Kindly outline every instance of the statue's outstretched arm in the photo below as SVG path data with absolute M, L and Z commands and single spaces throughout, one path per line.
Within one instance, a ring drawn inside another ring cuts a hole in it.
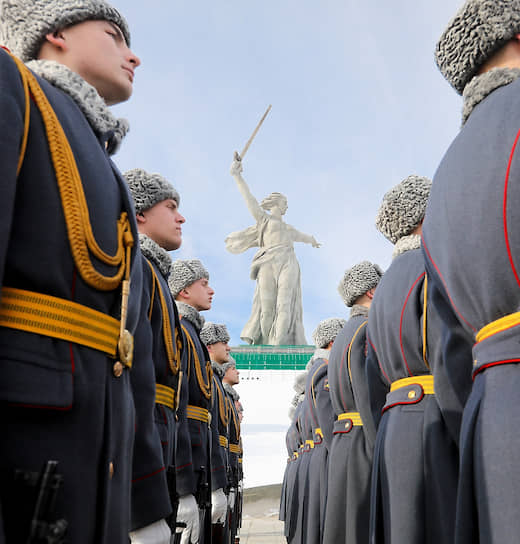
M 317 248 L 321 247 L 321 244 L 317 242 L 314 236 L 309 235 L 301 232 L 296 229 L 290 225 L 287 225 L 289 230 L 291 233 L 294 242 L 301 242 L 310 244 L 314 247 Z
M 235 157 L 231 166 L 230 172 L 237 184 L 239 190 L 246 203 L 247 206 L 250 212 L 256 221 L 259 221 L 265 214 L 255 197 L 252 194 L 247 184 L 242 176 L 242 163 L 235 153 Z

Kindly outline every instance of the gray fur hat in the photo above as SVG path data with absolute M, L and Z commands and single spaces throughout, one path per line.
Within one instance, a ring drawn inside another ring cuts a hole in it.
M 196 259 L 192 259 L 188 260 L 178 260 L 173 262 L 168 282 L 172 294 L 175 299 L 181 290 L 187 287 L 196 281 L 203 278 L 209 279 L 209 273 L 204 267 L 201 261 Z
M 224 373 L 225 374 L 228 369 L 234 367 L 236 367 L 236 362 L 234 358 L 230 355 L 229 356 L 229 360 L 221 365 L 222 368 Z
M 118 26 L 122 32 L 129 47 L 130 45 L 130 34 L 127 22 L 118 11 L 103 0 L 0 0 L 0 43 L 9 48 L 11 52 L 25 62 L 35 59 L 47 34 L 63 28 L 89 20 L 107 20 Z
M 227 343 L 229 342 L 230 338 L 226 325 L 206 322 L 200 332 L 200 337 L 202 341 L 206 346 L 220 342 Z
M 320 322 L 312 334 L 313 339 L 317 348 L 324 348 L 332 341 L 334 341 L 337 335 L 346 324 L 346 320 L 341 318 L 329 318 Z
M 174 199 L 180 206 L 180 197 L 178 193 L 168 180 L 159 174 L 155 173 L 149 173 L 144 170 L 139 168 L 135 168 L 125 173 L 124 176 L 130 189 L 134 202 L 137 213 L 140 213 L 167 199 Z
M 401 238 L 411 233 L 421 222 L 424 217 L 431 188 L 431 181 L 427 178 L 414 175 L 411 175 L 390 190 L 384 195 L 382 203 L 377 214 L 375 223 L 378 230 L 390 241 L 394 244 Z
M 499 49 L 516 34 L 520 32 L 520 0 L 467 0 L 462 7 L 450 22 L 437 43 L 435 54 L 435 60 L 442 74 L 460 95 L 465 87 L 489 57 Z
M 371 289 L 377 286 L 383 274 L 383 272 L 379 265 L 371 263 L 368 261 L 363 261 L 347 269 L 338 287 L 338 291 L 344 302 L 347 307 L 352 307 L 357 298 L 363 295 Z

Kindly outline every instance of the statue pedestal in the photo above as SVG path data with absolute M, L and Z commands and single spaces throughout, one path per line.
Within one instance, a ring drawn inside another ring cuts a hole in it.
M 244 370 L 283 370 L 302 371 L 315 351 L 315 346 L 304 345 L 300 346 L 280 346 L 258 345 L 244 345 L 231 348 L 231 355 L 235 359 L 237 368 L 241 371 Z

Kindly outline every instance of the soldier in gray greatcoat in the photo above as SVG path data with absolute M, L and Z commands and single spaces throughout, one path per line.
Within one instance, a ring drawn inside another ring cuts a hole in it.
M 514 542 L 520 533 L 518 506 L 520 499 L 518 391 L 520 387 L 520 348 L 518 343 L 520 295 L 519 257 L 520 253 L 520 198 L 518 136 L 520 129 L 520 2 L 516 0 L 468 0 L 451 21 L 437 44 L 436 61 L 443 75 L 464 98 L 462 128 L 443 158 L 436 172 L 423 229 L 423 250 L 429 276 L 439 295 L 434 301 L 449 331 L 453 323 L 464 329 L 465 338 L 454 340 L 447 334 L 443 341 L 446 357 L 446 371 L 459 397 L 457 416 L 464 409 L 460 440 L 460 472 L 455 543 Z M 472 347 L 472 366 L 457 354 L 466 337 Z
M 300 432 L 300 438 L 299 457 L 295 473 L 295 482 L 290 501 L 290 523 L 288 540 L 289 544 L 302 544 L 305 542 L 306 530 L 308 486 L 308 480 L 307 476 L 309 463 L 312 450 L 312 428 L 308 405 L 308 400 L 303 392 L 301 403 L 297 412 L 297 425 Z M 303 385 L 303 391 L 305 391 L 305 385 L 307 377 L 307 371 L 299 375 L 304 378 Z
M 345 305 L 352 308 L 349 320 L 336 338 L 331 350 L 328 367 L 328 380 L 334 419 L 332 443 L 329 448 L 328 492 L 323 543 L 330 544 L 341 542 L 368 542 L 371 468 L 375 431 L 370 412 L 365 374 L 366 338 L 366 327 L 369 309 L 377 286 L 383 274 L 379 266 L 368 261 L 363 261 L 346 270 L 338 289 Z
M 155 402 L 154 416 L 157 435 L 162 447 L 164 466 L 170 475 L 175 473 L 175 448 L 178 424 L 186 426 L 185 410 L 177 411 L 182 377 L 186 375 L 186 357 L 181 358 L 183 339 L 178 313 L 167 283 L 172 263 L 169 252 L 178 249 L 182 242 L 182 224 L 186 221 L 179 211 L 180 199 L 179 194 L 167 179 L 157 173 L 151 174 L 140 168 L 136 168 L 124 174 L 134 201 L 139 234 L 139 243 L 142 252 L 143 288 L 141 295 L 141 303 L 147 309 L 148 320 L 143 320 L 142 325 L 151 339 L 152 348 L 148 362 L 154 368 L 155 378 L 154 398 Z M 138 527 L 146 525 L 155 520 L 164 507 L 157 492 L 157 486 L 152 482 L 151 487 L 143 476 L 151 472 L 147 450 L 141 446 L 138 434 L 134 447 L 134 460 L 132 500 L 132 512 L 134 523 Z M 168 477 L 170 498 L 173 506 L 177 504 L 177 491 L 174 484 L 175 478 Z M 135 399 L 147 394 L 138 378 L 134 386 Z M 170 520 L 170 526 L 174 528 L 177 508 Z M 189 515 L 179 520 L 189 525 Z M 198 523 L 198 516 L 192 516 L 193 522 Z M 192 533 L 196 541 L 197 535 L 196 528 Z M 143 341 L 142 336 L 137 341 Z
M 436 543 L 453 541 L 457 480 L 457 448 L 440 411 L 435 394 L 434 378 L 431 372 L 432 363 L 440 355 L 441 323 L 439 317 L 429 304 L 427 281 L 420 245 L 421 226 L 431 188 L 431 180 L 417 176 L 410 176 L 385 194 L 376 218 L 376 227 L 394 244 L 393 261 L 378 285 L 370 310 L 367 335 L 368 350 L 366 366 L 370 401 L 373 418 L 378 428 L 374 454 L 371 499 L 370 542 Z
M 296 526 L 298 505 L 297 498 L 298 496 L 297 479 L 299 465 L 302 459 L 303 443 L 304 443 L 300 423 L 300 414 L 304 397 L 305 385 L 305 373 L 301 373 L 296 376 L 294 386 L 295 394 L 289 412 L 291 419 L 291 424 L 288 431 L 287 441 L 290 452 L 291 461 L 286 467 L 284 478 L 285 483 L 283 496 L 284 500 L 281 504 L 284 520 L 284 533 L 289 543 L 294 535 Z
M 346 323 L 345 319 L 335 318 L 324 319 L 319 323 L 312 335 L 317 349 L 308 365 L 310 365 L 307 377 L 305 394 L 307 398 L 311 423 L 313 448 L 311 452 L 307 476 L 308 482 L 308 492 L 305 497 L 308 506 L 306 522 L 305 543 L 310 544 L 318 544 L 322 542 L 327 498 L 328 454 L 328 447 L 332 442 L 333 412 L 330 397 L 327 374 L 330 349 L 336 337 Z
M 231 411 L 227 394 L 224 389 L 222 380 L 225 370 L 223 365 L 229 361 L 230 348 L 228 344 L 230 338 L 226 325 L 205 322 L 200 334 L 201 340 L 207 348 L 209 353 L 213 370 L 213 408 L 212 413 L 215 418 L 215 427 L 218 431 L 218 442 L 213 446 L 220 450 L 221 458 L 224 463 L 226 476 L 226 483 L 224 490 L 228 498 L 228 512 L 231 508 L 229 502 L 233 499 L 236 488 L 231 468 L 229 447 Z M 214 523 L 212 539 L 212 543 L 228 542 L 230 534 L 229 516 L 227 514 L 221 523 Z
M 187 389 L 180 394 L 187 399 L 186 413 L 188 424 L 188 437 L 177 443 L 177 485 L 181 496 L 179 510 L 182 511 L 184 498 L 190 509 L 195 497 L 201 512 L 201 520 L 199 542 L 211 542 L 211 523 L 222 522 L 225 516 L 227 501 L 224 491 L 226 484 L 225 462 L 218 444 L 218 419 L 212 397 L 213 383 L 212 370 L 209 353 L 200 338 L 200 333 L 205 321 L 200 312 L 210 309 L 214 292 L 209 283 L 209 273 L 198 259 L 174 261 L 168 282 L 172 294 L 177 305 L 186 342 L 188 374 L 188 379 L 183 385 Z
M 125 182 L 111 159 L 129 127 L 125 121 L 117 119 L 107 107 L 127 100 L 132 92 L 134 73 L 141 61 L 131 52 L 129 27 L 120 13 L 103 0 L 1 0 L 0 43 L 12 51 L 0 50 L 0 302 L 0 402 L 2 406 L 0 422 L 0 542 L 27 542 L 31 518 L 39 531 L 58 518 L 67 521 L 66 540 L 75 544 L 126 543 L 129 537 L 131 479 L 135 416 L 144 423 L 144 432 L 153 432 L 153 393 L 147 401 L 145 412 L 134 401 L 130 373 L 136 372 L 153 391 L 153 373 L 132 356 L 131 344 L 142 320 L 140 297 L 142 274 L 134 209 Z M 57 475 L 50 475 L 47 493 L 64 478 L 53 506 L 33 519 L 38 491 L 38 475 L 46 462 L 58 461 Z M 171 511 L 166 489 L 160 443 L 150 437 L 150 462 L 154 467 L 147 481 L 154 482 L 166 516 Z M 57 537 L 49 526 L 42 540 Z M 131 294 L 137 294 L 127 305 L 128 285 Z M 29 86 L 25 93 L 22 78 Z

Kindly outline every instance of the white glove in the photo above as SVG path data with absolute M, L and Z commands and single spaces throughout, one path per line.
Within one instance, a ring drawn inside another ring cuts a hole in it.
M 243 480 L 239 480 L 238 485 L 238 490 L 241 494 L 243 491 Z
M 234 508 L 236 495 L 236 491 L 235 488 L 230 488 L 228 496 L 228 508 L 231 510 L 235 509 Z
M 176 521 L 182 523 L 186 524 L 186 526 L 182 531 L 181 544 L 189 544 L 190 540 L 193 543 L 197 543 L 199 539 L 199 510 L 194 495 L 189 494 L 179 498 L 179 502 Z
M 135 531 L 129 533 L 131 544 L 170 544 L 171 532 L 169 527 L 165 520 L 162 519 Z
M 224 523 L 226 515 L 227 509 L 227 498 L 222 487 L 212 492 L 211 503 L 212 501 L 212 524 L 220 523 Z

